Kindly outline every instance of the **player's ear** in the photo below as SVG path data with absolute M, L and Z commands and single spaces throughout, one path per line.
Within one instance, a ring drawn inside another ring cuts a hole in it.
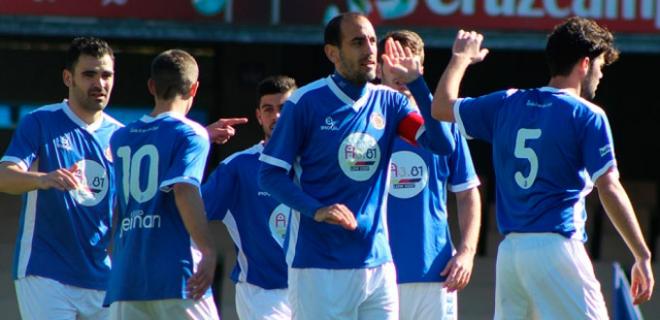
M 64 69 L 62 75 L 63 79 L 63 83 L 68 87 L 71 87 L 72 83 L 73 74 L 68 69 Z
M 591 66 L 591 61 L 589 57 L 583 57 L 578 61 L 577 65 L 579 69 L 579 72 L 581 76 L 584 76 L 588 73 Z
M 336 46 L 330 44 L 326 44 L 325 46 L 324 44 L 324 50 L 327 57 L 333 64 L 335 64 L 339 62 L 339 48 Z
M 149 78 L 147 82 L 148 92 L 149 90 L 150 94 L 154 96 L 155 98 L 157 95 L 157 93 L 155 81 L 151 78 Z
M 199 86 L 199 80 L 191 85 L 191 88 L 189 93 L 190 97 L 195 97 L 196 94 L 198 90 Z

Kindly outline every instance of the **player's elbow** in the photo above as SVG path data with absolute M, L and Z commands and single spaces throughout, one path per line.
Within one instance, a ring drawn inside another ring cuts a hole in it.
M 452 101 L 440 95 L 435 97 L 434 98 L 432 104 L 431 113 L 432 117 L 437 120 L 441 121 L 450 122 L 454 122 L 453 113 L 451 109 L 453 105 Z

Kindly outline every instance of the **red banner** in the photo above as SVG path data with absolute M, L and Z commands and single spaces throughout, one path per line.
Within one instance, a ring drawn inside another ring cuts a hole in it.
M 594 19 L 617 32 L 642 33 L 660 33 L 660 9 L 657 0 L 345 0 L 341 1 L 323 0 L 0 0 L 0 15 L 91 17 L 125 19 L 171 20 L 181 22 L 200 22 L 211 21 L 232 24 L 269 25 L 321 25 L 330 17 L 341 11 L 361 11 L 367 13 L 376 25 L 416 27 L 473 28 L 481 30 L 490 29 L 532 31 L 547 30 L 567 17 L 576 15 Z

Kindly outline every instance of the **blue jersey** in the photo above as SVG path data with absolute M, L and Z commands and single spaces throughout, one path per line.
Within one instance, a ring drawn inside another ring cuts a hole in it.
M 195 267 L 201 256 L 194 246 L 176 206 L 174 193 L 170 192 L 173 185 L 185 182 L 199 187 L 209 149 L 209 136 L 203 127 L 179 114 L 169 112 L 160 114 L 156 117 L 144 116 L 141 120 L 134 122 L 119 130 L 112 136 L 111 145 L 116 174 L 118 217 L 114 235 L 113 267 L 104 304 L 108 305 L 117 300 L 153 300 L 186 298 L 186 282 L 194 272 Z
M 46 277 L 72 286 L 101 290 L 105 289 L 110 269 L 110 262 L 106 250 L 109 239 L 112 207 L 114 199 L 113 171 L 109 148 L 110 135 L 122 125 L 105 114 L 95 123 L 88 125 L 73 113 L 66 100 L 61 103 L 42 107 L 26 115 L 20 123 L 4 156 L 0 161 L 13 162 L 25 170 L 44 172 L 50 172 L 62 168 L 69 169 L 77 178 L 80 188 L 63 192 L 56 189 L 30 191 L 24 195 L 15 254 L 13 274 L 15 280 L 30 275 Z
M 289 170 L 293 168 L 296 182 L 304 192 L 324 205 L 345 204 L 356 216 L 358 230 L 348 231 L 338 226 L 314 221 L 312 217 L 294 210 L 291 217 L 287 251 L 287 262 L 294 268 L 344 269 L 374 267 L 392 260 L 384 220 L 386 210 L 386 195 L 388 184 L 388 164 L 394 139 L 398 134 L 398 126 L 416 111 L 405 96 L 384 86 L 367 85 L 359 98 L 355 101 L 345 94 L 331 75 L 300 88 L 286 102 L 273 134 L 260 159 L 270 165 Z
M 528 90 L 511 90 L 498 92 L 477 98 L 466 98 L 456 102 L 454 111 L 457 122 L 464 135 L 488 141 L 492 144 L 494 166 L 496 177 L 496 195 L 498 226 L 503 234 L 514 232 L 553 232 L 577 239 L 586 240 L 584 198 L 592 189 L 594 181 L 609 169 L 616 166 L 612 137 L 607 117 L 602 109 L 583 99 L 568 92 L 548 87 Z
M 259 143 L 248 149 L 234 154 L 225 159 L 211 175 L 203 186 L 202 193 L 207 214 L 211 220 L 222 220 L 226 226 L 236 246 L 237 252 L 237 262 L 230 277 L 235 282 L 246 282 L 267 289 L 281 289 L 287 287 L 287 267 L 282 247 L 289 219 L 290 209 L 272 198 L 268 193 L 261 190 L 258 185 L 256 172 L 260 166 L 259 157 L 263 149 L 263 144 Z
M 425 282 L 440 282 L 446 279 L 439 274 L 452 256 L 453 250 L 447 219 L 446 191 L 459 192 L 479 186 L 479 181 L 474 169 L 467 143 L 456 127 L 451 126 L 456 145 L 455 151 L 450 156 L 439 156 L 421 148 L 413 146 L 400 139 L 396 139 L 390 165 L 390 183 L 388 203 L 388 225 L 393 259 L 396 267 L 398 283 Z

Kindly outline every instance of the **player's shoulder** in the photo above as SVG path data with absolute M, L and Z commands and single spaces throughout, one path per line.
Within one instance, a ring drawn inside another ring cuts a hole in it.
M 176 113 L 170 113 L 169 115 L 173 120 L 175 124 L 175 128 L 180 131 L 187 133 L 191 133 L 204 139 L 209 140 L 208 132 L 205 127 L 195 121 L 190 119 L 183 115 Z
M 288 99 L 288 101 L 296 105 L 305 100 L 312 98 L 316 98 L 320 95 L 329 93 L 327 92 L 328 85 L 327 78 L 322 78 L 296 89 Z
M 66 107 L 65 102 L 61 102 L 59 103 L 49 104 L 38 107 L 27 114 L 29 115 L 37 117 L 50 117 L 53 112 L 57 112 L 62 111 Z
M 229 156 L 222 161 L 221 164 L 228 165 L 238 165 L 246 163 L 245 159 L 250 158 L 254 158 L 258 160 L 259 155 L 260 155 L 264 148 L 262 143 L 258 143 L 248 148 L 234 153 Z
M 583 114 L 590 115 L 598 115 L 605 116 L 605 111 L 601 107 L 590 101 L 580 96 L 568 91 L 564 90 L 558 90 L 556 91 L 562 94 L 555 95 L 568 106 L 573 109 L 573 113 L 577 115 Z

